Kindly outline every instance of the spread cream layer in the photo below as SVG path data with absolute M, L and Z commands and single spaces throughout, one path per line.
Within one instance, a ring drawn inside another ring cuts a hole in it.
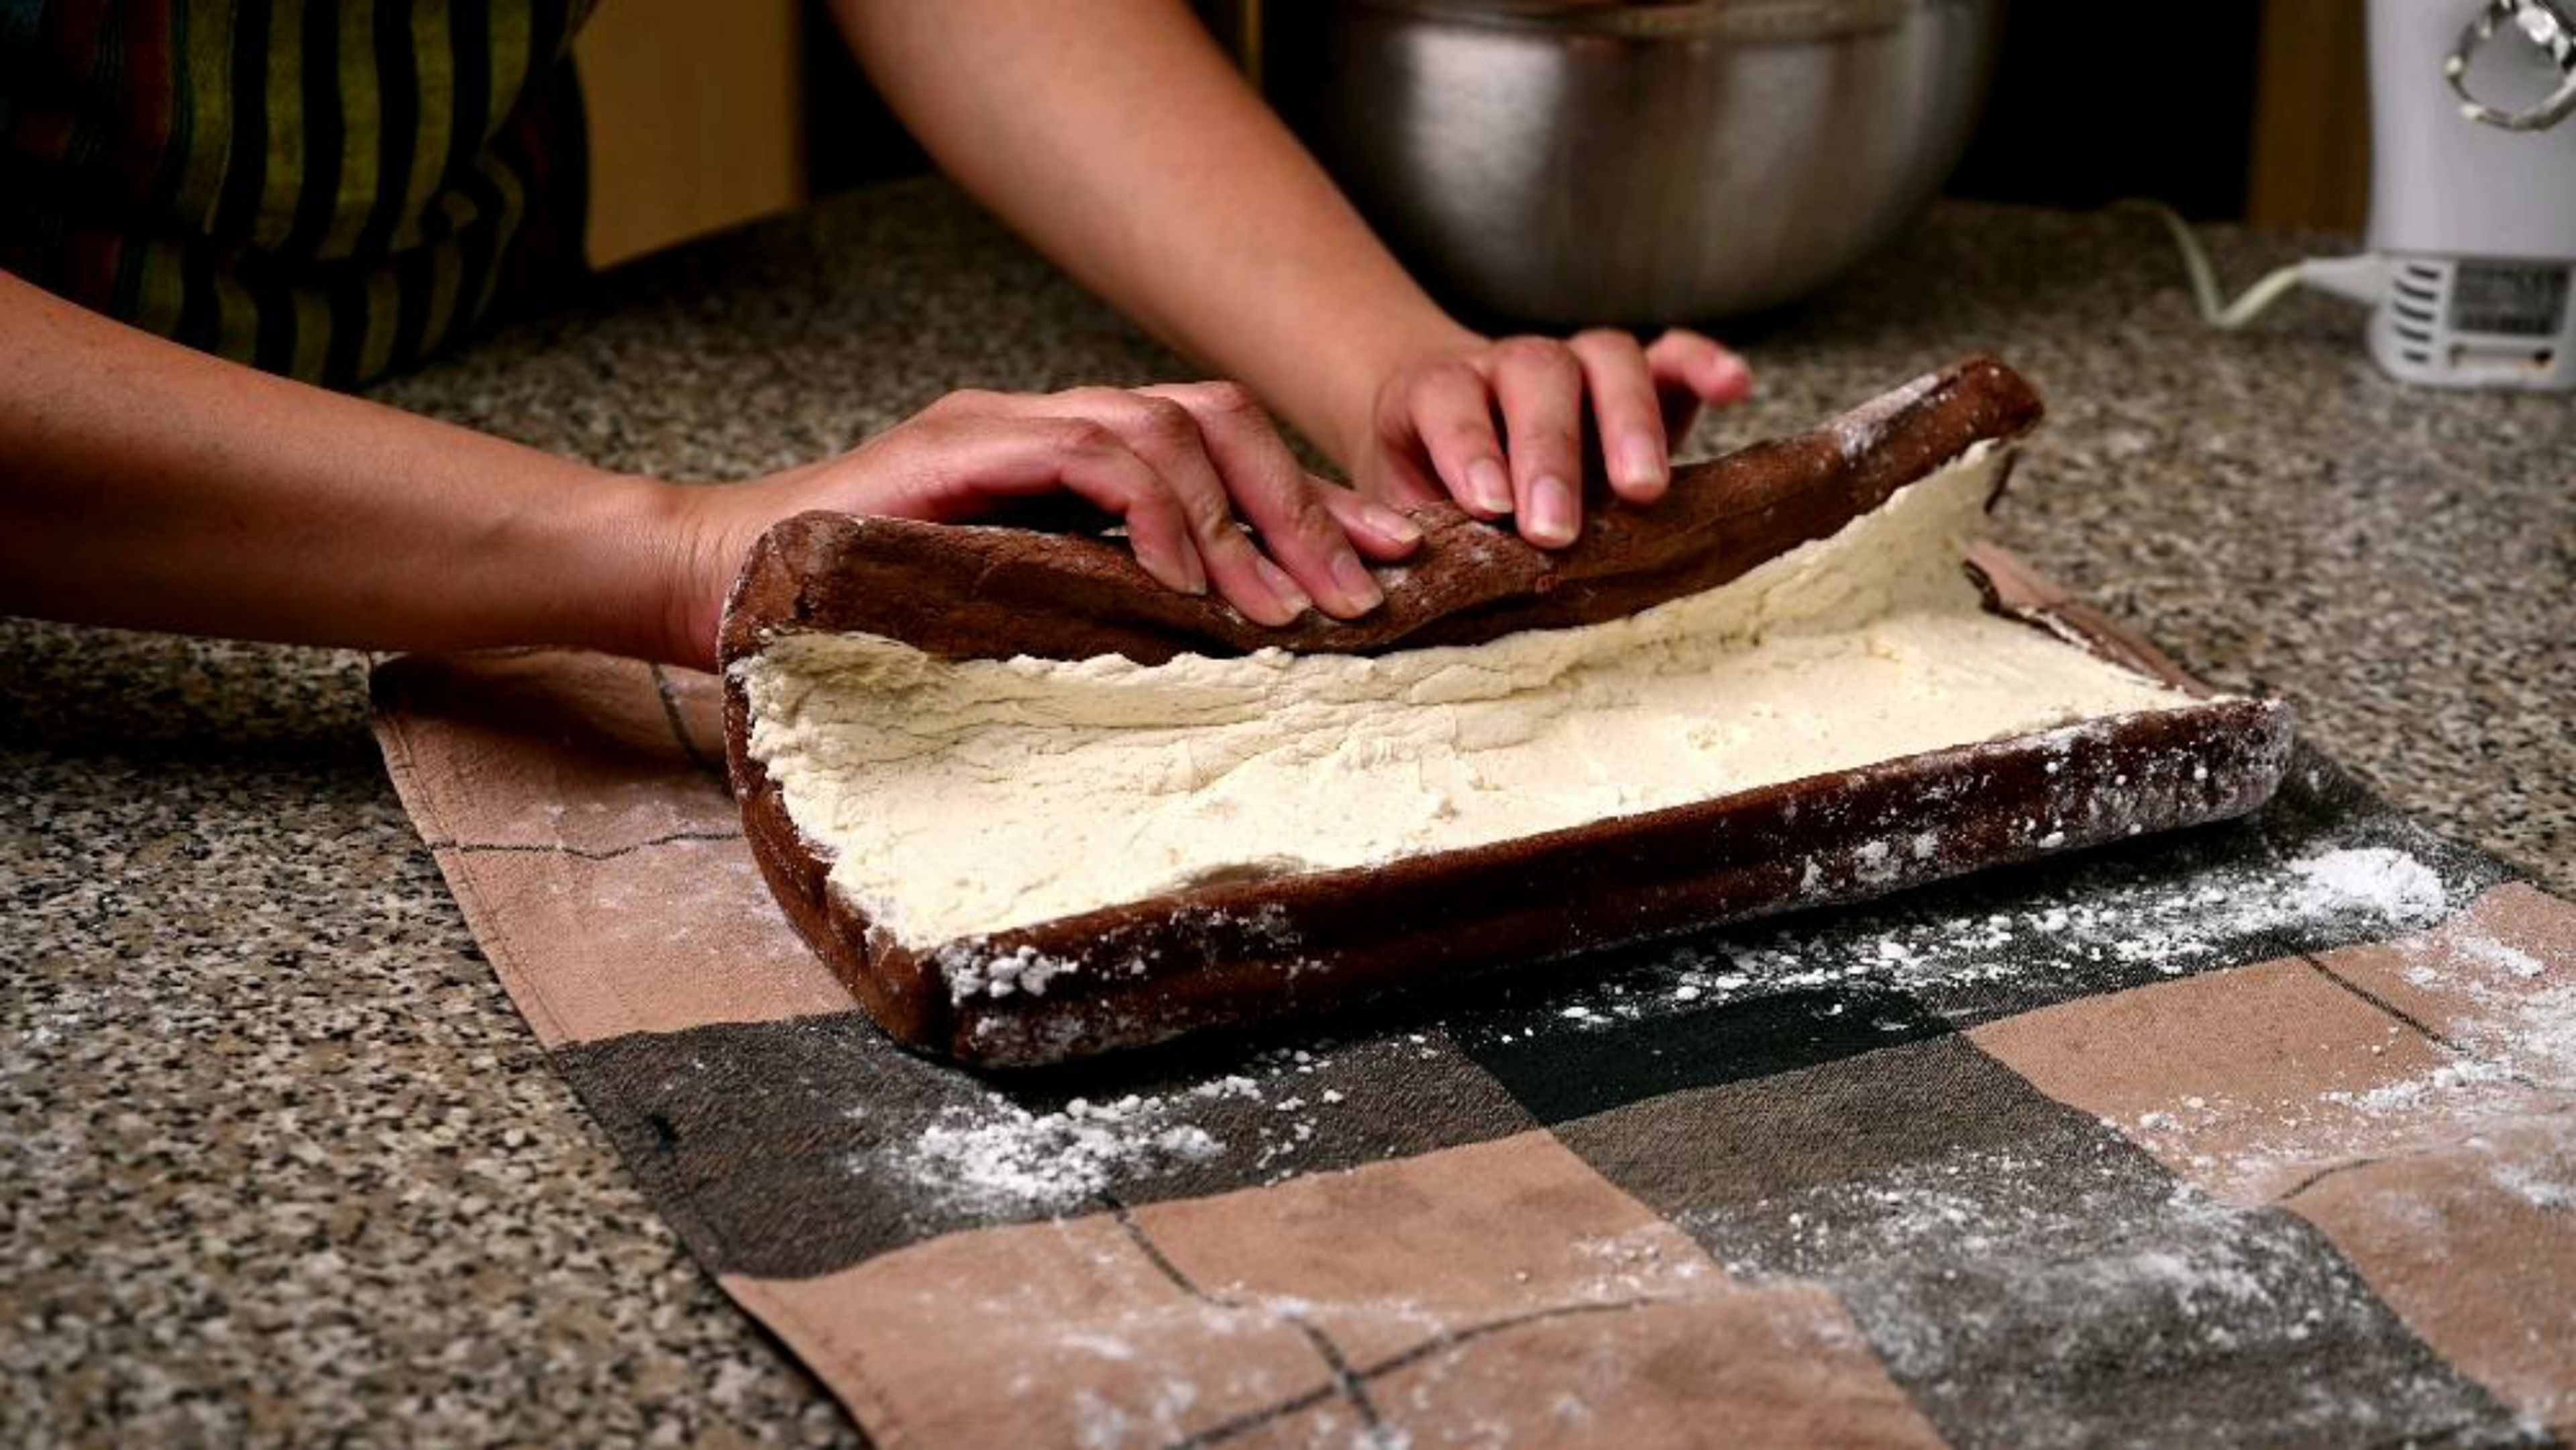
M 1956 745 L 2039 731 L 2081 719 L 2187 705 L 2188 697 L 1985 610 L 1962 566 L 2004 453 L 1982 445 L 1838 532 L 1773 559 L 1726 585 L 1601 624 L 1376 656 L 1182 657 L 1153 667 L 1118 658 L 949 662 L 874 635 L 787 635 L 737 666 L 752 710 L 750 749 L 778 784 L 796 827 L 832 853 L 831 881 L 906 944 L 922 947 L 1131 901 L 1212 879 L 1330 870 L 1497 842 Z

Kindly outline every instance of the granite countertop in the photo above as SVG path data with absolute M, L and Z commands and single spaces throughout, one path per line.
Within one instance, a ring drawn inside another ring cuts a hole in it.
M 0 830 L 9 959 L 0 1030 L 0 1442 L 306 1440 L 363 1430 L 443 1440 L 849 1443 L 848 1422 L 684 1256 L 542 1055 L 492 975 L 392 796 L 366 728 L 365 664 L 357 656 L 0 622 Z M 1994 350 L 2030 375 L 2052 403 L 2001 526 L 2007 541 L 2225 686 L 2288 696 L 2310 736 L 2416 815 L 2576 893 L 2576 649 L 2576 401 L 2407 391 L 2376 374 L 2341 303 L 2293 298 L 2244 334 L 2219 336 L 2192 320 L 2171 245 L 2151 220 L 1946 203 L 1891 253 L 1822 300 L 1738 335 L 1761 375 L 1757 401 L 1702 428 L 1702 450 L 1799 425 L 1966 351 Z M 957 386 L 1029 389 L 1174 376 L 1186 370 L 1019 248 L 939 182 L 867 192 L 625 271 L 580 301 L 380 392 L 388 401 L 626 469 L 732 478 L 837 449 Z M 2237 280 L 2336 239 L 2215 234 L 2222 272 Z

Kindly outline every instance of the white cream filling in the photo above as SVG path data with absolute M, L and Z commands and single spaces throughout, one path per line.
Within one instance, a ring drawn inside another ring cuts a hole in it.
M 778 784 L 791 820 L 832 855 L 831 883 L 916 948 L 1128 902 L 1219 877 L 1332 870 L 1493 843 L 1961 744 L 2031 733 L 2078 720 L 2189 704 L 2188 697 L 1987 611 L 1961 567 L 2004 452 L 1983 444 L 1832 536 L 1774 558 L 1727 585 L 1601 624 L 1365 658 L 1264 652 L 1239 658 L 945 661 L 874 635 L 787 635 L 737 666 L 752 709 L 751 751 Z

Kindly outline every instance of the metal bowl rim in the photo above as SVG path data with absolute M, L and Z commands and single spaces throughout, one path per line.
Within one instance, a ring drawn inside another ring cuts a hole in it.
M 1600 0 L 1339 0 L 1345 5 L 1480 27 L 1651 40 L 1714 37 L 1753 40 L 1817 40 L 1897 28 L 1937 7 L 1943 0 L 1655 0 L 1651 3 L 1604 3 Z

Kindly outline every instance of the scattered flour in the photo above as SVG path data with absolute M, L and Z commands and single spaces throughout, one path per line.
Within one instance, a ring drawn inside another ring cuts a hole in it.
M 2481 966 L 2503 971 L 2515 977 L 2527 980 L 2539 977 L 2544 969 L 2543 964 L 2528 952 L 2489 937 L 2477 936 L 2452 942 L 2452 951 Z
M 1938 374 L 1920 377 L 1881 395 L 1833 420 L 1826 427 L 1846 459 L 1858 458 L 1877 445 L 1889 424 L 1927 397 L 1941 380 Z
M 2498 1185 L 2535 1208 L 2562 1213 L 2576 1211 L 2576 1180 L 2546 1177 L 2533 1166 L 2501 1160 L 2492 1171 L 2492 1177 Z
M 2232 1201 L 2254 1204 L 2294 1194 L 2342 1169 L 2418 1157 L 2442 1159 L 2486 1176 L 2502 1190 L 2544 1210 L 2576 1203 L 2576 978 L 2551 976 L 2553 964 L 2456 918 L 2437 932 L 2392 940 L 2396 978 L 2426 998 L 2408 1004 L 2433 1026 L 2433 1060 L 2397 1077 L 2319 1091 L 2313 1096 L 2181 1101 L 2182 1112 L 2151 1111 L 2114 1125 L 2170 1159 L 2180 1159 Z M 2425 866 L 2400 852 L 2349 851 L 2297 863 L 2306 903 L 2410 920 L 2439 915 L 2451 899 Z M 2370 1044 L 2369 1057 L 2377 1059 L 2417 1033 L 2391 1019 L 2386 1044 Z M 2403 1178 L 2375 1187 L 2393 1200 L 2430 1190 Z
M 2134 881 L 2096 880 L 2018 908 L 1978 915 L 1912 914 L 1893 906 L 1869 933 L 1822 931 L 1794 918 L 1767 932 L 1717 940 L 1709 950 L 1673 949 L 1676 973 L 1657 997 L 1610 982 L 1557 1011 L 1567 1030 L 1608 1029 L 1645 1015 L 1720 1006 L 1749 996 L 1841 986 L 1881 986 L 1907 993 L 2013 979 L 2032 972 L 2064 970 L 2069 962 L 2144 968 L 2179 976 L 2250 937 L 2274 932 L 2302 934 L 2349 921 L 2373 935 L 2432 924 L 2458 904 L 2436 869 L 2406 851 L 2380 846 L 2328 848 L 2284 860 L 2227 865 L 2183 876 Z M 2493 943 L 2490 964 L 2519 972 L 2540 969 L 2527 955 Z
M 2424 1074 L 2359 1092 L 2331 1091 L 2321 1094 L 2321 1101 L 2355 1108 L 2367 1114 L 2384 1114 L 2421 1107 L 2434 1098 L 2479 1086 L 2511 1081 L 2516 1076 L 2509 1067 L 2473 1059 L 2442 1063 Z
M 1149 1098 L 1134 1094 L 1100 1104 L 1076 1097 L 1057 1112 L 1034 1114 L 996 1094 L 980 1111 L 960 1113 L 921 1132 L 905 1163 L 917 1181 L 963 1197 L 977 1206 L 1000 1212 L 1067 1209 L 1117 1182 L 1158 1175 L 1218 1157 L 1225 1145 L 1206 1129 L 1182 1118 L 1192 1108 L 1226 1097 L 1259 1098 L 1259 1088 L 1248 1078 L 1231 1075 L 1180 1093 Z
M 2448 895 L 2438 874 L 2408 854 L 2381 846 L 2332 851 L 2290 863 L 2290 869 L 2304 883 L 2287 908 L 2301 916 L 2320 916 L 2347 910 L 2365 910 L 2394 925 L 2424 925 L 2438 919 L 2449 907 Z
M 2096 1393 L 2122 1376 L 2180 1373 L 2227 1355 L 2246 1363 L 2303 1363 L 2374 1343 L 2386 1311 L 2334 1273 L 2320 1273 L 2289 1215 L 2257 1215 L 2161 1177 L 2106 1141 L 2092 1153 L 1969 1147 L 1847 1180 L 1789 1190 L 1794 1196 L 1703 1208 L 1685 1216 L 1736 1278 L 1814 1280 L 1864 1291 L 1851 1297 L 1874 1354 L 1934 1406 L 1973 1404 L 1975 1416 L 2015 1445 L 2091 1444 L 2101 1439 Z M 2434 1372 L 2374 1385 L 2370 1404 L 2357 1401 L 2351 1381 L 2323 1372 L 2274 1376 L 2268 1409 L 2274 1433 L 2291 1442 L 2354 1443 L 2372 1439 L 2373 1417 L 2395 1407 L 2413 1424 L 2452 1424 L 2462 1412 L 2457 1378 Z

